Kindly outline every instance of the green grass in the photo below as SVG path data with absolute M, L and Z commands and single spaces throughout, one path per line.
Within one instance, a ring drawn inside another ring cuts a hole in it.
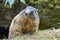
M 32 35 L 27 34 L 20 36 L 15 37 L 17 38 L 13 38 L 10 40 L 60 40 L 60 30 L 59 29 L 57 30 L 40 30 Z

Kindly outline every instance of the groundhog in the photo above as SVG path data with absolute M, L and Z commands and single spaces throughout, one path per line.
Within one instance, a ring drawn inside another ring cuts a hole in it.
M 39 18 L 38 14 L 37 9 L 31 6 L 28 6 L 23 10 L 17 15 L 16 15 L 12 21 L 12 22 L 9 29 L 9 34 L 8 38 L 12 38 L 22 34 L 22 33 L 26 33 L 37 32 L 39 24 Z

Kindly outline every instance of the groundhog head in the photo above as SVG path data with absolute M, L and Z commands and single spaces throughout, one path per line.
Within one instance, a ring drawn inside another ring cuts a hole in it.
M 30 18 L 35 19 L 35 16 L 39 14 L 37 14 L 37 9 L 31 6 L 27 6 L 25 9 L 25 12 L 24 12 L 27 17 Z

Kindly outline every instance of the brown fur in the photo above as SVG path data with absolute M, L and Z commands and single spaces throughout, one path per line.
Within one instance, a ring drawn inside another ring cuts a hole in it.
M 25 14 L 24 11 L 26 10 L 21 11 L 14 19 L 13 19 L 9 29 L 9 34 L 8 38 L 10 38 L 23 34 L 21 33 L 25 33 L 34 32 L 32 31 L 36 32 L 38 30 L 39 20 L 39 16 L 37 19 L 27 18 L 29 17 L 23 14 Z M 38 15 L 37 14 L 37 16 L 38 16 Z M 36 17 L 36 16 L 35 15 L 35 17 Z

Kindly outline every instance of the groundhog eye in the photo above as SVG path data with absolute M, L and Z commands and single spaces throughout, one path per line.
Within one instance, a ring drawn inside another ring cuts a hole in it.
M 33 11 L 29 12 L 31 13 L 35 12 Z
M 34 15 L 33 14 L 34 11 L 31 11 L 30 14 L 30 15 Z
M 25 15 L 28 15 L 26 12 Z

